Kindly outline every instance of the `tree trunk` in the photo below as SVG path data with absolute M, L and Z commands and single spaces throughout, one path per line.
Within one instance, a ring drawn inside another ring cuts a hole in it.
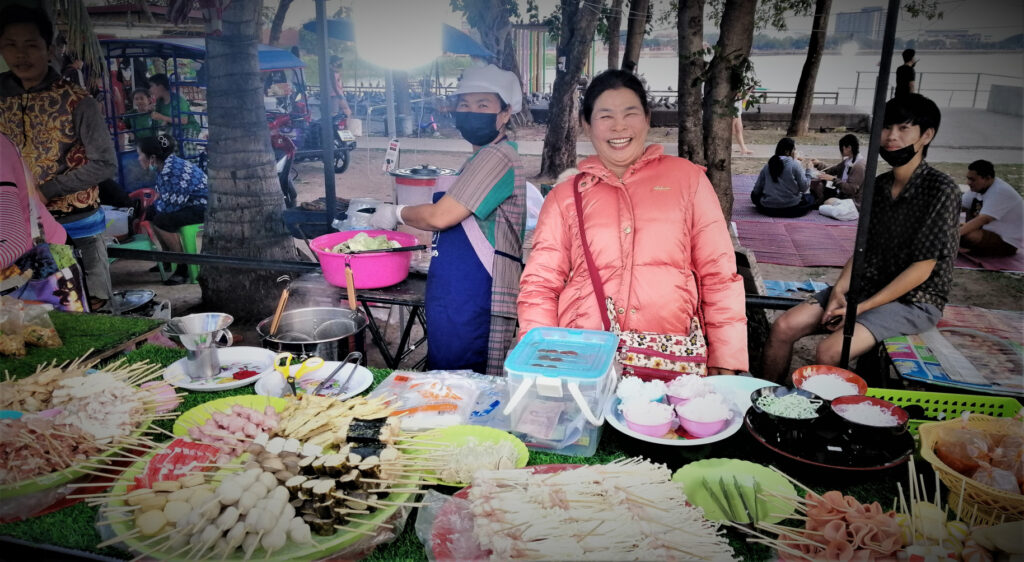
M 706 65 L 703 56 L 703 11 L 704 0 L 679 0 L 677 26 L 679 51 L 678 80 L 678 155 L 702 166 L 705 162 L 702 116 L 702 101 L 703 75 Z
M 620 39 L 620 33 L 622 14 L 622 8 L 624 0 L 613 0 L 608 19 L 608 44 L 607 69 L 619 69 Z
M 798 85 L 787 135 L 792 137 L 805 135 L 808 131 L 812 109 L 815 83 L 825 43 L 831 4 L 831 0 L 816 0 L 813 21 L 813 27 L 809 42 L 807 56 L 804 63 Z
M 279 0 L 278 6 L 273 18 L 269 34 L 269 44 L 274 45 L 278 44 L 287 12 L 293 0 Z
M 756 0 L 725 0 L 716 55 L 710 63 L 708 86 L 704 99 L 704 135 L 706 155 L 707 174 L 718 195 L 726 221 L 730 220 L 734 197 L 731 182 L 731 148 L 733 107 L 735 98 L 741 84 L 744 71 L 748 67 L 753 35 Z
M 641 51 L 647 25 L 650 0 L 630 0 L 627 30 L 626 45 L 623 56 L 622 69 L 632 72 L 636 71 Z
M 558 47 L 556 53 L 556 75 L 549 104 L 547 131 L 545 135 L 540 175 L 553 178 L 566 169 L 576 165 L 576 140 L 579 126 L 578 105 L 578 90 L 579 80 L 594 37 L 599 10 L 593 8 L 595 2 L 591 0 L 560 0 L 562 18 Z
M 262 100 L 262 84 L 259 73 L 257 47 L 260 34 L 260 0 L 233 0 L 223 13 L 222 35 L 206 37 L 208 86 L 207 93 L 209 128 L 209 161 L 208 172 L 210 193 L 205 222 L 203 253 L 275 260 L 294 260 L 296 255 L 293 242 L 282 221 L 282 196 L 275 169 Z M 278 291 L 274 283 L 280 272 L 203 265 L 200 278 L 204 304 L 207 308 L 229 313 L 241 320 L 257 320 L 273 313 Z
M 405 71 L 394 70 L 392 73 L 396 110 L 398 116 L 397 125 L 398 132 L 395 136 L 406 136 L 415 135 L 418 115 L 413 114 L 409 84 L 409 73 Z M 410 119 L 407 123 L 412 124 L 407 128 L 403 122 L 403 117 Z

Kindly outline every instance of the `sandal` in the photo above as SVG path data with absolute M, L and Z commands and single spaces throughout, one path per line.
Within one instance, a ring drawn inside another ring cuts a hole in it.
M 96 312 L 102 309 L 107 305 L 108 301 L 107 299 L 102 299 L 95 297 L 89 297 L 88 301 L 90 312 Z

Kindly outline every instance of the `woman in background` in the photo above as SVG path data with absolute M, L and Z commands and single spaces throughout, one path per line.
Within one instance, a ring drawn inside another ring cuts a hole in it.
M 815 207 L 814 196 L 809 192 L 810 188 L 807 172 L 796 156 L 795 143 L 792 138 L 786 137 L 778 142 L 774 154 L 760 172 L 756 180 L 751 196 L 752 201 L 760 213 L 772 217 L 800 217 Z

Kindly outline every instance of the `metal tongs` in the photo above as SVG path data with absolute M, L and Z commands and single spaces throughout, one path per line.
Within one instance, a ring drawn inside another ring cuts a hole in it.
M 756 479 L 753 479 L 754 500 L 752 504 L 748 504 L 747 499 L 737 478 L 733 475 L 733 485 L 742 507 L 742 512 L 734 509 L 723 477 L 719 477 L 717 489 L 710 485 L 706 480 L 702 478 L 702 483 L 712 501 L 728 520 L 729 524 L 748 534 L 760 535 L 755 530 L 759 517 L 757 509 L 757 499 L 759 495 L 759 487 Z M 741 522 L 742 515 L 746 517 L 746 522 Z
M 342 380 L 338 387 L 338 390 L 327 396 L 335 396 L 344 393 L 344 390 L 359 364 L 363 358 L 363 354 L 359 352 L 350 352 L 339 366 L 327 377 L 320 382 L 312 391 L 312 395 L 320 395 L 320 391 L 327 386 L 342 369 L 348 364 L 352 363 L 352 368 Z

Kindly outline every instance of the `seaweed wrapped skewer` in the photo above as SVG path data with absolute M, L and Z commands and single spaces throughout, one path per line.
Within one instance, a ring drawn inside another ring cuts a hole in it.
M 312 513 L 321 519 L 332 518 L 335 505 L 329 501 L 327 502 L 320 502 L 313 505 Z
M 299 494 L 302 485 L 310 479 L 306 476 L 298 475 L 292 477 L 284 483 L 285 487 L 294 498 Z
M 371 456 L 379 456 L 380 452 L 387 448 L 387 444 L 379 441 L 362 443 L 357 445 L 353 445 L 350 450 L 349 463 L 353 465 L 359 465 L 362 461 L 364 459 Z M 353 455 L 357 455 L 359 458 L 357 461 L 353 462 Z
M 300 459 L 297 465 L 300 473 L 305 474 L 312 474 L 313 470 L 310 465 L 315 461 L 317 457 L 313 456 L 308 456 Z
M 335 489 L 335 480 L 330 478 L 325 478 L 317 481 L 312 488 L 312 493 L 315 500 L 319 502 L 331 502 L 331 494 Z
M 334 526 L 336 521 L 332 517 L 324 518 L 318 518 L 314 517 L 309 519 L 303 518 L 310 527 L 313 532 L 320 536 L 332 536 L 335 532 Z
M 315 459 L 310 465 L 310 467 L 317 476 L 327 476 L 327 470 L 325 464 L 327 457 L 321 456 Z

